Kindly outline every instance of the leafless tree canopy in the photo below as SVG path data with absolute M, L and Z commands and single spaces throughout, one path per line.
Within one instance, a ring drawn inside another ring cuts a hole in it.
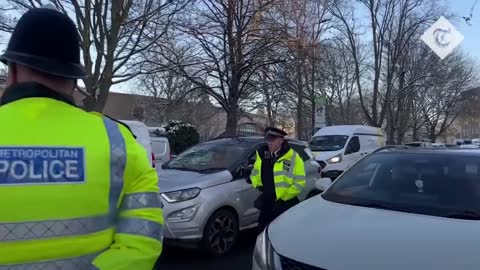
M 164 0 L 93 0 L 51 0 L 47 1 L 37 0 L 8 0 L 2 9 L 6 11 L 22 13 L 31 8 L 50 4 L 73 18 L 77 25 L 81 41 L 81 47 L 83 54 L 83 63 L 89 76 L 84 81 L 86 90 L 90 95 L 85 101 L 85 107 L 89 110 L 101 111 L 105 104 L 111 85 L 130 80 L 140 73 L 126 69 L 127 62 L 130 66 L 141 64 L 138 56 L 154 44 L 159 39 L 163 37 L 176 14 L 186 6 L 187 1 L 178 0 L 174 1 Z M 12 24 L 2 23 L 2 30 L 12 31 Z
M 315 99 L 320 96 L 326 98 L 326 124 L 366 124 L 383 128 L 387 133 L 389 143 L 403 143 L 409 135 L 411 139 L 427 138 L 434 140 L 446 132 L 459 115 L 469 114 L 465 92 L 478 84 L 476 63 L 459 49 L 442 61 L 421 40 L 421 35 L 442 15 L 450 18 L 448 9 L 436 0 L 172 0 L 122 0 L 73 1 L 7 0 L 0 15 L 0 30 L 7 32 L 12 30 L 16 16 L 11 15 L 48 2 L 75 18 L 82 41 L 83 61 L 90 77 L 83 81 L 90 95 L 86 102 L 87 109 L 102 110 L 112 85 L 127 82 L 133 91 L 155 97 L 158 110 L 153 114 L 161 121 L 171 120 L 174 111 L 181 107 L 184 117 L 190 117 L 188 111 L 201 111 L 192 104 L 208 104 L 211 120 L 217 112 L 215 108 L 225 111 L 226 117 L 225 131 L 235 135 L 240 116 L 248 112 L 263 115 L 268 125 L 273 125 L 294 131 L 298 138 L 307 140 L 315 130 L 314 119 Z M 206 122 L 192 117 L 192 121 Z

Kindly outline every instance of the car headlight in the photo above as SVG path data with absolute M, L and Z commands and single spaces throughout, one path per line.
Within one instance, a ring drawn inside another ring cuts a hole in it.
M 191 188 L 189 189 L 181 190 L 177 191 L 162 193 L 161 195 L 167 202 L 171 203 L 180 202 L 192 199 L 196 197 L 197 197 L 200 192 L 200 188 Z
M 340 154 L 338 155 L 333 157 L 329 159 L 327 159 L 327 162 L 331 164 L 333 164 L 338 163 L 342 161 L 342 154 Z
M 257 266 L 262 270 L 281 270 L 281 264 L 279 255 L 275 252 L 268 238 L 267 229 L 265 229 L 257 238 L 254 252 L 253 257 Z
M 197 212 L 200 207 L 200 204 L 197 204 L 174 212 L 168 215 L 167 220 L 167 221 L 172 222 L 183 222 L 190 221 L 195 216 Z

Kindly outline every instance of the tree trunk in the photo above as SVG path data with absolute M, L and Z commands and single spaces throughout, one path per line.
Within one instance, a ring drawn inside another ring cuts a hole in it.
M 112 86 L 112 81 L 111 77 L 107 77 L 99 82 L 98 89 L 93 89 L 93 84 L 87 85 L 87 91 L 91 96 L 86 97 L 84 101 L 83 108 L 87 111 L 94 111 L 102 113 L 107 102 L 110 87 Z
M 268 122 L 269 126 L 275 126 L 272 113 L 273 110 L 272 105 L 272 98 L 269 92 L 269 86 L 267 82 L 267 74 L 266 67 L 265 67 L 263 68 L 262 69 L 262 86 L 266 102 L 266 106 Z
M 404 144 L 404 142 L 405 132 L 403 131 L 398 130 L 397 133 L 397 138 L 396 143 L 400 145 L 403 144 Z
M 226 133 L 225 135 L 230 136 L 236 136 L 237 134 L 237 120 L 238 122 L 237 116 L 237 112 L 236 108 L 231 108 L 231 109 L 227 111 Z
M 416 123 L 415 122 L 412 126 L 412 140 L 414 141 L 418 141 L 418 128 Z
M 297 138 L 301 140 L 303 137 L 304 126 L 303 121 L 303 80 L 302 67 L 303 61 L 299 60 L 297 62 L 296 69 L 296 73 L 297 95 L 298 100 L 297 105 Z
M 392 122 L 390 117 L 389 116 L 387 123 L 388 123 L 387 134 L 387 144 L 389 145 L 393 145 L 397 143 L 395 140 L 395 128 L 393 123 Z
M 315 105 L 316 107 L 315 103 L 315 99 L 313 97 L 313 101 L 311 103 L 311 112 L 312 110 L 311 117 L 312 117 L 311 120 L 311 128 L 312 126 L 311 134 L 312 136 L 315 135 Z

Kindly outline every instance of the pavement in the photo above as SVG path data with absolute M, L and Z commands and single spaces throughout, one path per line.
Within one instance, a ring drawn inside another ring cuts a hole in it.
M 249 230 L 240 234 L 239 239 L 236 246 L 232 252 L 226 256 L 214 258 L 204 254 L 200 250 L 190 249 L 185 249 L 166 246 L 158 263 L 157 270 L 192 270 L 190 269 L 201 270 L 226 269 L 231 270 L 246 270 L 251 269 L 253 251 L 257 234 L 256 230 Z

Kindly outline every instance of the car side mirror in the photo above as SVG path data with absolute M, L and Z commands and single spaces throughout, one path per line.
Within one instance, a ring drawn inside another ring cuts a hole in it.
M 241 169 L 241 176 L 245 178 L 247 183 L 251 184 L 250 176 L 254 168 L 254 165 L 252 164 L 248 164 L 250 165 L 244 166 Z
M 247 166 L 243 167 L 243 176 L 248 177 L 249 177 L 252 172 L 254 168 L 254 165 L 252 164 L 248 164 Z
M 324 191 L 332 184 L 332 180 L 329 178 L 322 178 L 320 179 L 315 181 L 315 186 L 318 190 L 323 191 Z

